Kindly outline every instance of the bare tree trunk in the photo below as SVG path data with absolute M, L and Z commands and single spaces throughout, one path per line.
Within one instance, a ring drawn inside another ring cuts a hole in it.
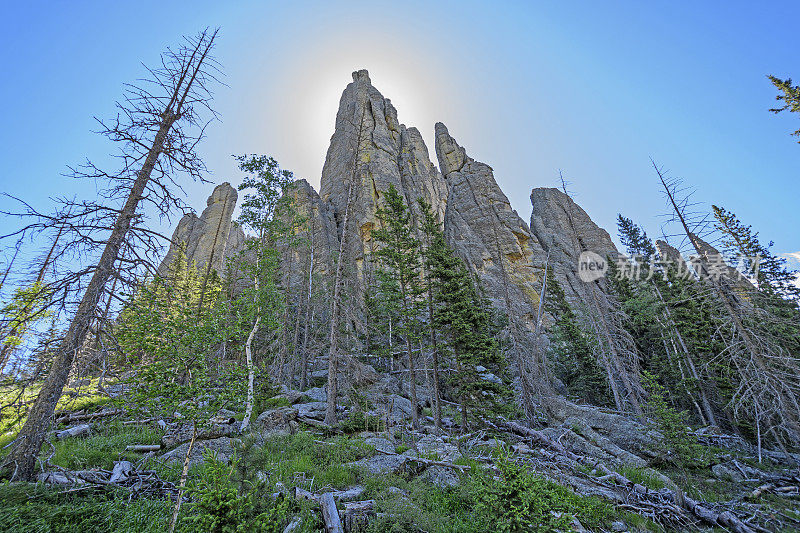
M 249 334 L 246 342 L 245 349 L 248 373 L 248 385 L 246 409 L 241 428 L 241 431 L 245 431 L 249 427 L 253 409 L 254 399 L 254 367 L 251 347 L 253 339 L 258 330 L 261 316 L 256 316 L 253 326 Z
M 643 415 L 638 392 L 632 381 L 628 371 L 624 365 L 614 340 L 605 312 L 608 307 L 603 308 L 600 303 L 598 295 L 600 289 L 597 281 L 593 281 L 590 288 L 595 315 L 591 318 L 596 334 L 602 361 L 606 369 L 609 381 L 618 410 L 624 410 L 625 400 L 629 403 L 637 415 Z M 566 212 L 575 243 L 580 252 L 586 251 L 584 246 L 579 236 L 570 209 Z M 619 378 L 627 393 L 627 398 L 622 398 L 617 387 L 614 372 Z M 562 188 L 563 192 L 569 197 L 564 180 L 561 176 Z M 607 346 L 608 354 L 603 347 L 604 340 Z
M 428 287 L 427 294 L 427 300 L 429 316 L 430 338 L 432 347 L 433 367 L 433 387 L 435 404 L 434 407 L 434 423 L 436 428 L 441 429 L 441 404 L 439 382 L 439 356 L 437 339 L 434 322 L 433 304 L 430 286 Z
M 517 324 L 511 305 L 509 290 L 509 282 L 500 246 L 496 223 L 498 215 L 492 198 L 490 202 L 492 210 L 492 226 L 498 263 L 500 267 L 503 281 L 504 293 L 504 302 L 509 323 L 509 332 L 515 361 L 520 378 L 521 390 L 521 403 L 526 417 L 529 421 L 533 420 L 535 413 L 533 402 L 528 370 L 517 337 Z M 545 392 L 542 388 L 540 379 L 535 380 L 539 385 L 539 393 L 543 401 Z
M 350 205 L 352 200 L 353 184 L 351 179 L 348 192 L 348 196 L 343 223 L 342 239 L 340 243 L 339 255 L 337 259 L 337 267 L 335 276 L 331 318 L 327 389 L 327 401 L 325 421 L 329 426 L 337 423 L 336 407 L 337 397 L 338 346 L 338 320 L 342 279 L 343 259 L 347 234 L 347 226 L 349 219 Z
M 198 42 L 177 85 L 161 116 L 159 128 L 149 149 L 146 158 L 133 183 L 125 203 L 118 215 L 109 238 L 66 334 L 58 348 L 50 371 L 19 435 L 15 446 L 4 462 L 2 470 L 11 473 L 13 479 L 30 480 L 34 475 L 36 460 L 49 428 L 55 408 L 68 378 L 75 356 L 84 343 L 97 306 L 129 230 L 158 159 L 165 147 L 165 141 L 170 130 L 180 118 L 183 104 L 197 75 L 202 72 L 202 64 L 212 46 L 216 32 L 207 40 L 203 38 Z M 195 62 L 194 55 L 201 55 Z
M 168 528 L 168 533 L 173 533 L 176 527 L 182 502 L 183 495 L 186 484 L 190 462 L 190 457 L 197 435 L 196 421 L 193 426 L 193 431 L 189 446 L 185 455 L 183 465 L 179 486 L 179 490 L 175 505 Z
M 419 428 L 417 395 L 416 378 L 416 367 L 410 335 L 406 334 L 406 345 L 409 362 L 409 376 L 412 410 L 412 426 L 415 430 Z
M 310 329 L 310 316 L 312 304 L 312 279 L 314 263 L 314 253 L 313 234 L 314 228 L 313 217 L 310 221 L 310 252 L 308 274 L 308 282 L 306 298 L 305 315 L 305 320 L 302 351 L 301 358 L 300 385 L 300 391 L 305 390 L 307 386 L 307 376 L 309 360 L 308 355 L 308 340 Z
M 705 389 L 704 381 L 697 370 L 687 346 L 675 322 L 671 312 L 665 301 L 661 292 L 655 282 L 653 283 L 657 296 L 664 306 L 665 315 L 670 325 L 670 329 L 681 348 L 681 352 L 693 379 L 697 382 L 699 392 L 701 397 L 702 411 L 709 423 L 713 425 L 718 426 L 714 412 L 709 399 L 709 395 Z
M 744 345 L 746 355 L 755 368 L 755 373 L 750 372 L 753 383 L 748 384 L 750 390 L 749 395 L 754 407 L 755 413 L 759 413 L 763 416 L 768 416 L 768 413 L 761 413 L 760 404 L 764 391 L 768 394 L 767 400 L 772 404 L 767 406 L 780 420 L 781 424 L 786 424 L 794 439 L 800 431 L 800 420 L 798 416 L 800 405 L 796 396 L 790 388 L 792 384 L 786 382 L 784 375 L 769 369 L 770 360 L 790 365 L 796 370 L 792 361 L 782 361 L 779 356 L 765 351 L 742 321 L 740 316 L 723 280 L 709 275 L 707 262 L 708 258 L 701 248 L 694 233 L 690 229 L 683 210 L 675 196 L 674 188 L 669 187 L 660 169 L 653 163 L 655 169 L 673 210 L 687 237 L 698 255 L 701 277 L 708 280 L 718 300 L 722 305 L 731 322 L 734 332 Z M 778 445 L 784 447 L 775 430 L 775 424 L 768 425 L 770 433 L 776 438 Z M 742 373 L 742 379 L 748 379 L 748 372 Z M 763 383 L 760 387 L 758 381 Z M 736 357 L 734 352 L 731 357 Z

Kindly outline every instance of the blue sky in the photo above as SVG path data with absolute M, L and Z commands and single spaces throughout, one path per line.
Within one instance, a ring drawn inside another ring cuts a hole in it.
M 162 48 L 207 25 L 222 27 L 217 56 L 225 69 L 227 87 L 218 87 L 216 106 L 221 115 L 201 149 L 215 182 L 240 181 L 231 154 L 250 152 L 271 154 L 284 166 L 317 186 L 339 98 L 354 69 L 369 68 L 374 85 L 396 104 L 401 122 L 420 129 L 432 153 L 433 123 L 441 120 L 472 157 L 492 165 L 499 183 L 524 220 L 530 217 L 530 188 L 555 185 L 562 169 L 579 204 L 614 236 L 618 211 L 645 226 L 653 238 L 660 233 L 660 215 L 666 211 L 650 162 L 651 157 L 696 188 L 696 199 L 731 209 L 783 253 L 800 251 L 798 175 L 800 147 L 789 134 L 800 126 L 800 116 L 771 115 L 775 92 L 765 75 L 800 78 L 800 59 L 795 42 L 800 16 L 799 2 L 415 2 L 370 2 L 100 2 L 63 1 L 4 3 L 0 48 L 4 76 L 0 86 L 0 189 L 43 207 L 50 195 L 93 195 L 95 188 L 60 176 L 67 166 L 88 157 L 102 161 L 109 150 L 108 143 L 93 133 L 93 116 L 110 117 L 123 84 L 142 75 L 141 62 L 153 64 Z M 188 185 L 189 204 L 201 209 L 212 185 Z

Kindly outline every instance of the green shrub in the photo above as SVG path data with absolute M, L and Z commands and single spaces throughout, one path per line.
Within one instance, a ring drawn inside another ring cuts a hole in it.
M 584 526 L 594 529 L 602 527 L 615 515 L 612 507 L 596 498 L 584 498 L 563 487 L 536 475 L 524 464 L 515 462 L 502 450 L 497 462 L 498 470 L 480 470 L 475 464 L 469 475 L 453 488 L 437 488 L 419 479 L 404 484 L 396 479 L 390 485 L 402 487 L 407 495 L 389 491 L 386 482 L 366 480 L 369 495 L 378 501 L 379 511 L 387 513 L 371 523 L 367 531 L 378 533 L 421 530 L 442 533 L 527 532 L 571 531 L 573 517 L 578 518 Z
M 379 431 L 381 424 L 380 418 L 373 415 L 366 415 L 363 411 L 357 410 L 351 413 L 348 417 L 340 423 L 338 427 L 346 434 L 358 433 L 364 431 Z
M 236 459 L 229 466 L 219 461 L 211 453 L 205 456 L 205 465 L 199 478 L 190 485 L 187 495 L 191 502 L 187 506 L 187 513 L 181 521 L 182 529 L 189 531 L 200 531 L 212 533 L 233 533 L 244 532 L 275 533 L 283 531 L 294 512 L 299 510 L 299 506 L 294 501 L 282 495 L 273 500 L 269 494 L 263 493 L 247 482 L 240 484 L 235 482 L 232 477 L 236 469 Z

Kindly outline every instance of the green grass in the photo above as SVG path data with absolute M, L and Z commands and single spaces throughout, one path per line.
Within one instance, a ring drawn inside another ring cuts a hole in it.
M 259 471 L 267 473 L 271 484 L 279 481 L 287 487 L 299 486 L 308 490 L 313 478 L 313 489 L 318 490 L 323 487 L 339 489 L 352 485 L 356 480 L 357 475 L 356 470 L 343 464 L 371 455 L 375 451 L 358 439 L 349 439 L 342 437 L 327 441 L 328 445 L 315 442 L 316 437 L 308 432 L 301 432 L 295 435 L 274 437 L 266 441 L 263 446 L 256 447 L 251 443 L 246 443 L 242 451 L 242 467 L 252 476 Z
M 645 468 L 623 465 L 616 469 L 618 473 L 624 476 L 634 483 L 637 483 L 653 490 L 658 490 L 666 486 L 665 482 L 650 468 Z
M 158 444 L 164 431 L 149 425 L 124 425 L 116 421 L 102 424 L 94 425 L 92 434 L 85 438 L 70 438 L 54 442 L 55 454 L 51 460 L 52 463 L 69 469 L 87 469 L 95 467 L 110 469 L 114 461 L 121 460 L 137 461 L 141 454 L 124 450 L 126 446 L 132 444 Z
M 73 493 L 65 494 L 63 489 L 49 489 L 37 485 L 0 483 L 0 527 L 6 532 L 49 533 L 98 533 L 111 531 L 137 533 L 164 532 L 171 512 L 170 500 L 138 499 L 127 501 L 127 491 L 101 492 L 90 494 Z
M 41 383 L 35 383 L 24 389 L 16 385 L 0 385 L 0 457 L 5 456 L 9 450 L 1 448 L 14 439 L 24 423 L 28 406 L 35 400 L 41 390 Z M 97 378 L 91 380 L 89 384 L 75 388 L 65 387 L 61 397 L 56 407 L 56 412 L 63 411 L 74 411 L 85 409 L 89 412 L 98 410 L 111 401 L 107 396 L 100 394 L 97 390 Z

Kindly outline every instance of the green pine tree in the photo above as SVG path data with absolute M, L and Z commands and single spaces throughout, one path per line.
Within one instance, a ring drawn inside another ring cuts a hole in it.
M 416 370 L 414 346 L 418 344 L 421 329 L 420 318 L 420 295 L 422 295 L 420 241 L 416 238 L 411 212 L 394 186 L 390 185 L 384 196 L 384 203 L 376 212 L 382 226 L 372 232 L 372 236 L 381 246 L 374 254 L 386 270 L 384 277 L 390 278 L 382 283 L 383 288 L 393 287 L 399 292 L 395 296 L 387 295 L 390 299 L 395 298 L 397 302 L 398 332 L 405 342 L 409 366 L 408 368 L 412 407 L 412 426 L 416 429 L 419 425 L 417 409 Z

